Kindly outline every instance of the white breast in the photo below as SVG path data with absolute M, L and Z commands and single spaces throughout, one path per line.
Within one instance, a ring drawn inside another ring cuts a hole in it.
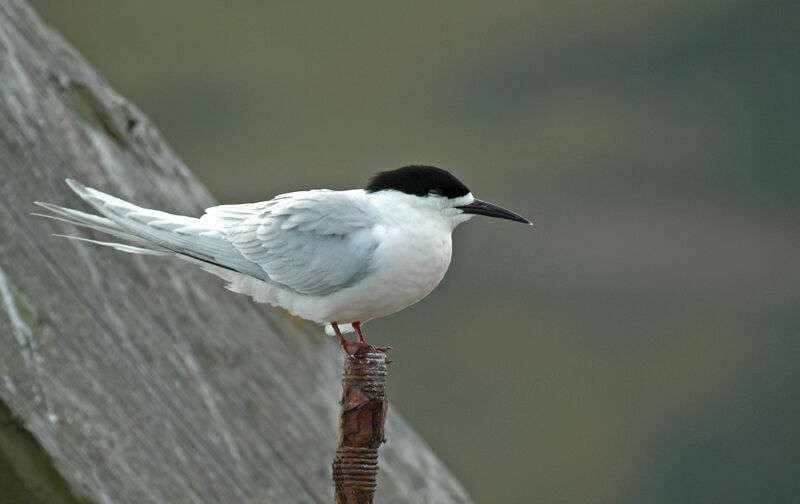
M 362 322 L 394 313 L 424 298 L 440 283 L 450 264 L 452 249 L 451 233 L 457 221 L 445 218 L 430 218 L 440 210 L 418 207 L 418 202 L 409 199 L 407 195 L 398 194 L 387 200 L 377 200 L 374 205 L 375 224 L 369 231 L 378 245 L 369 259 L 368 273 L 357 283 L 337 291 L 320 296 L 302 295 L 250 277 L 226 274 L 234 279 L 230 281 L 229 289 L 251 295 L 257 301 L 280 306 L 297 316 L 323 324 L 336 322 L 342 325 L 357 321 Z
M 452 245 L 450 232 L 442 229 L 407 229 L 389 228 L 381 226 L 374 231 L 380 233 L 381 244 L 375 252 L 370 273 L 364 280 L 326 299 L 325 303 L 330 311 L 326 315 L 326 321 L 362 322 L 394 313 L 424 298 L 439 284 L 447 270 L 451 259 Z

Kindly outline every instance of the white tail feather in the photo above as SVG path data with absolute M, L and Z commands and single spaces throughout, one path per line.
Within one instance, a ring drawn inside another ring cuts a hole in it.
M 262 268 L 244 258 L 238 250 L 228 241 L 227 236 L 218 219 L 199 219 L 140 207 L 126 201 L 85 186 L 68 178 L 67 183 L 73 191 L 103 216 L 95 215 L 43 202 L 35 203 L 56 215 L 34 214 L 109 234 L 130 243 L 116 243 L 83 239 L 85 241 L 112 247 L 122 251 L 155 255 L 167 255 L 171 254 L 210 264 L 264 280 L 267 276 Z

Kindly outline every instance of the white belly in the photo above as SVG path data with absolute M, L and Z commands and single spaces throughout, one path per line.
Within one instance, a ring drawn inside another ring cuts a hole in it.
M 350 287 L 323 297 L 308 297 L 287 308 L 301 317 L 321 323 L 335 322 L 339 323 L 362 322 L 394 313 L 424 298 L 440 283 L 451 261 L 452 243 L 449 229 L 385 229 L 376 229 L 380 244 L 373 255 L 370 272 L 362 281 Z
M 452 250 L 451 227 L 441 226 L 408 228 L 394 225 L 376 226 L 373 231 L 379 244 L 370 260 L 370 269 L 365 278 L 353 285 L 323 296 L 309 296 L 300 294 L 240 273 L 205 265 L 204 269 L 228 280 L 228 289 L 249 295 L 256 301 L 281 307 L 295 315 L 320 324 L 362 322 L 394 313 L 424 298 L 440 283 L 450 263 Z M 352 329 L 348 326 L 341 329 Z

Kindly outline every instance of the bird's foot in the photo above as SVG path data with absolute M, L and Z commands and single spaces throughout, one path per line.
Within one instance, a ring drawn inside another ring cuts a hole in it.
M 393 348 L 391 346 L 387 346 L 385 347 L 375 347 L 375 349 L 385 354 L 390 350 Z M 388 357 L 385 357 L 385 364 L 389 364 L 393 362 L 392 360 L 388 359 Z
M 385 354 L 393 348 L 391 346 L 381 347 L 375 347 L 364 342 L 354 341 L 350 341 L 343 338 L 340 340 L 340 344 L 344 352 L 350 357 L 354 356 L 357 352 L 363 348 L 372 348 L 376 350 Z M 390 363 L 391 361 L 387 359 L 387 363 Z
M 338 338 L 339 343 L 343 350 L 349 357 L 353 357 L 358 351 L 369 346 L 363 339 L 358 322 L 352 324 L 359 337 L 359 341 L 350 341 L 344 338 L 336 322 L 332 322 L 331 325 Z
M 363 337 L 360 326 L 360 322 L 353 322 L 352 325 L 358 337 L 358 341 L 350 341 L 344 338 L 340 331 L 337 323 L 333 322 L 331 324 L 338 338 L 341 347 L 348 356 L 353 357 L 357 352 L 363 348 L 373 348 L 378 351 L 385 353 L 392 348 L 390 346 L 384 347 L 374 347 L 366 343 Z M 392 362 L 387 359 L 387 363 Z
M 355 341 L 351 341 L 341 338 L 339 342 L 343 350 L 349 357 L 353 357 L 357 352 L 363 348 L 367 348 L 371 347 L 367 343 Z

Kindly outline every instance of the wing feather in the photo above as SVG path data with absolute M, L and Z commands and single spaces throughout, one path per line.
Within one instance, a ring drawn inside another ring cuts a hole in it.
M 226 229 L 228 239 L 242 256 L 261 267 L 271 281 L 301 294 L 317 296 L 324 295 L 354 284 L 367 275 L 370 258 L 378 243 L 371 234 L 372 222 L 371 207 L 361 191 L 341 192 L 318 190 L 278 196 L 267 205 L 255 210 L 251 216 Z
M 355 284 L 367 275 L 372 255 L 378 244 L 373 234 L 374 210 L 363 190 L 343 191 L 316 190 L 284 194 L 266 202 L 210 207 L 200 219 L 143 208 L 68 179 L 68 184 L 78 195 L 99 212 L 100 216 L 44 203 L 38 203 L 55 214 L 50 217 L 110 234 L 130 243 L 115 243 L 84 239 L 93 243 L 110 246 L 126 252 L 160 255 L 175 255 L 217 267 L 213 272 L 225 278 L 227 274 L 217 268 L 242 273 L 300 294 L 315 296 L 325 295 Z

